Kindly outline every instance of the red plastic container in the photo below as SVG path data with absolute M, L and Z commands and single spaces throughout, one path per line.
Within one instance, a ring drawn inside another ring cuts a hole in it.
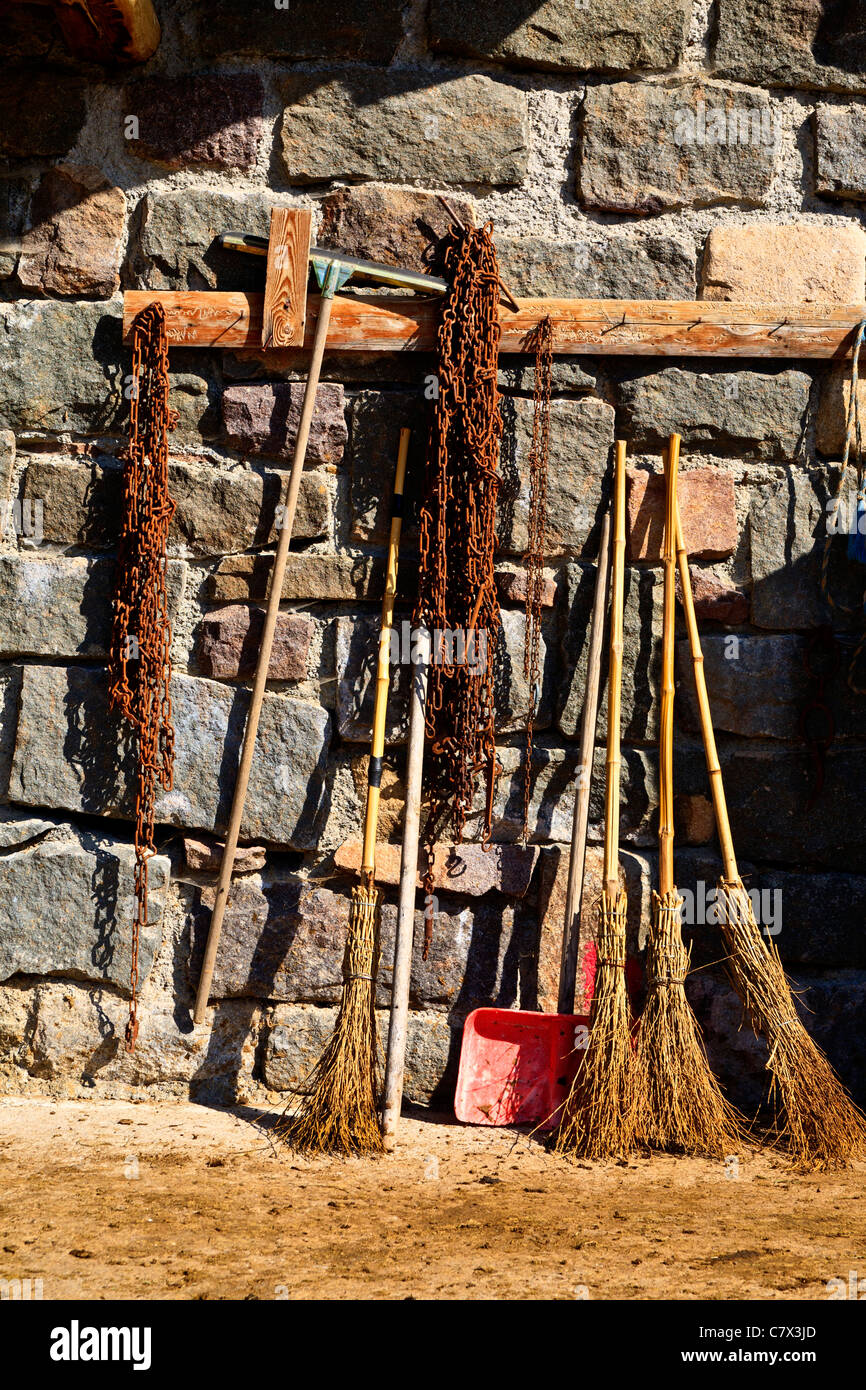
M 581 1015 L 564 1015 L 481 1007 L 470 1014 L 465 1021 L 455 1099 L 455 1116 L 464 1123 L 502 1126 L 532 1123 L 548 1130 L 558 1124 L 560 1108 L 567 1097 L 587 1037 L 588 1017 Z

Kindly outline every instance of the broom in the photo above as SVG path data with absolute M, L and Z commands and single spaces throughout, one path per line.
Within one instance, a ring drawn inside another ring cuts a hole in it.
M 591 1009 L 588 1043 L 567 1100 L 554 1145 L 557 1153 L 592 1158 L 620 1156 L 632 1148 L 633 1074 L 630 1009 L 625 980 L 626 950 L 626 896 L 619 883 L 618 847 L 621 767 L 620 739 L 623 632 L 625 524 L 625 441 L 616 441 L 616 452 L 609 674 L 604 861 L 604 885 L 599 906 L 596 983 Z
M 402 511 L 402 499 L 410 432 L 404 428 L 400 435 L 379 646 L 360 882 L 354 887 L 343 966 L 342 997 L 332 1036 L 310 1079 L 299 1113 L 278 1124 L 275 1133 L 297 1151 L 354 1154 L 383 1152 L 377 1105 L 378 1084 L 375 988 L 379 951 L 380 892 L 374 884 L 376 840 L 390 668 L 390 642 L 395 598 Z
M 723 862 L 717 911 L 728 954 L 726 964 L 733 985 L 742 1000 L 752 1026 L 770 1048 L 766 1065 L 771 1077 L 771 1096 L 781 1108 L 781 1127 L 794 1160 L 802 1167 L 823 1170 L 846 1166 L 852 1158 L 866 1155 L 866 1119 L 851 1100 L 825 1057 L 802 1024 L 775 944 L 762 936 L 754 917 L 751 902 L 739 876 L 712 724 L 686 550 L 684 546 L 680 515 L 677 511 L 677 554 L 706 759 Z
M 648 995 L 640 1023 L 635 1052 L 635 1138 L 651 1147 L 722 1158 L 735 1150 L 740 1137 L 740 1119 L 724 1097 L 706 1059 L 697 1023 L 686 996 L 684 985 L 690 958 L 682 938 L 680 916 L 683 901 L 674 887 L 673 838 L 673 716 L 674 710 L 675 566 L 674 540 L 680 435 L 671 434 L 665 461 L 666 501 L 663 562 L 664 584 L 661 716 L 659 750 L 659 893 L 653 893 L 653 913 L 647 952 Z

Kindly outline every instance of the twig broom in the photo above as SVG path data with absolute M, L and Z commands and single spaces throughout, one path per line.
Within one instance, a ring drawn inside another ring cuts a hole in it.
M 801 1167 L 826 1170 L 846 1165 L 852 1159 L 866 1154 L 866 1122 L 801 1021 L 775 944 L 763 938 L 754 918 L 751 901 L 739 877 L 710 712 L 702 655 L 680 517 L 677 511 L 677 556 L 708 772 L 723 863 L 723 875 L 719 884 L 719 921 L 728 954 L 725 962 L 733 985 L 742 1000 L 750 1023 L 770 1048 L 766 1065 L 771 1077 L 771 1096 L 779 1103 L 781 1126 L 793 1158 Z
M 651 1147 L 721 1158 L 735 1151 L 740 1138 L 740 1119 L 724 1097 L 707 1061 L 696 1019 L 686 997 L 684 985 L 690 958 L 682 938 L 680 915 L 683 901 L 674 886 L 673 745 L 675 605 L 675 527 L 680 435 L 671 434 L 665 460 L 666 503 L 663 558 L 664 584 L 661 711 L 659 751 L 659 891 L 653 894 L 653 912 L 647 951 L 648 992 L 639 1028 L 635 1052 L 635 1137 Z
M 410 433 L 407 428 L 401 431 L 396 475 L 379 646 L 360 882 L 354 886 L 344 959 L 342 997 L 332 1036 L 311 1077 L 298 1115 L 283 1119 L 274 1132 L 296 1150 L 311 1153 L 365 1154 L 384 1151 L 377 1106 L 378 1077 L 375 1002 L 375 983 L 378 966 L 381 895 L 374 882 L 376 841 L 388 694 L 390 682 L 390 643 L 395 599 L 402 512 L 401 505 Z
M 633 1055 L 631 1039 L 630 1010 L 625 979 L 626 951 L 626 893 L 620 888 L 618 859 L 621 759 L 620 745 L 623 632 L 625 525 L 625 441 L 617 441 L 616 450 L 609 673 L 604 860 L 604 884 L 599 907 L 596 986 L 591 1009 L 588 1043 L 563 1112 L 555 1144 L 556 1152 L 595 1159 L 622 1155 L 632 1147 L 632 1111 Z

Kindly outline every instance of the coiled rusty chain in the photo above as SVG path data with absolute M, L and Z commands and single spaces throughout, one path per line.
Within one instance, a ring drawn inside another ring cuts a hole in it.
M 529 461 L 530 488 L 527 544 L 524 559 L 526 589 L 525 613 L 524 677 L 530 686 L 524 778 L 522 842 L 528 844 L 531 795 L 534 722 L 541 696 L 541 614 L 547 531 L 547 507 L 553 338 L 553 324 L 549 316 L 540 320 L 529 344 L 535 348 L 533 430 Z
M 125 1040 L 127 1052 L 133 1052 L 139 1027 L 137 1018 L 140 931 L 148 919 L 148 863 L 154 852 L 154 820 L 157 783 L 169 790 L 173 779 L 174 735 L 170 689 L 172 629 L 168 614 L 166 587 L 166 544 L 175 505 L 168 492 L 168 434 L 178 418 L 169 408 L 169 367 L 164 308 L 154 302 L 137 314 L 132 331 L 132 365 L 129 437 L 123 481 L 123 506 L 118 551 L 109 670 L 109 702 L 132 726 L 135 745 L 135 917 L 132 929 L 130 1008 Z
M 448 830 L 461 842 L 480 771 L 486 772 L 487 791 L 482 840 L 489 845 L 497 764 L 495 746 L 494 666 L 500 614 L 494 575 L 495 532 L 500 441 L 503 429 L 498 390 L 499 312 L 499 267 L 490 223 L 481 228 L 452 229 L 443 248 L 444 274 L 449 283 L 437 334 L 438 388 L 428 450 L 426 492 L 420 520 L 420 572 L 415 624 L 428 626 L 434 640 L 426 718 L 428 753 L 424 769 L 430 807 L 423 838 L 426 854 L 424 885 L 429 899 L 432 890 L 433 845 Z M 426 957 L 432 934 L 432 920 L 428 911 L 424 949 Z

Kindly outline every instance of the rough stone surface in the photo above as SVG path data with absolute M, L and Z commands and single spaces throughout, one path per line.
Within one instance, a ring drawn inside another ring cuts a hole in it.
M 253 675 L 256 667 L 264 618 L 264 609 L 231 604 L 202 619 L 197 648 L 198 662 L 203 675 L 219 679 L 246 679 Z M 310 619 L 298 614 L 280 613 L 277 619 L 273 648 L 268 669 L 269 680 L 302 680 L 307 675 L 307 660 L 315 626 Z
M 242 229 L 252 235 L 269 236 L 271 209 L 283 202 L 277 194 L 250 191 L 236 195 L 221 190 L 186 188 L 179 191 L 146 192 L 139 208 L 135 241 L 136 283 L 142 288 L 206 290 L 262 290 L 262 261 L 258 258 L 223 250 L 214 243 L 221 232 L 231 229 Z
M 551 846 L 543 851 L 538 910 L 539 919 L 538 1004 L 542 1012 L 557 1013 L 563 930 L 565 916 L 570 855 L 564 848 Z M 603 883 L 603 851 L 598 845 L 588 845 L 585 858 L 584 887 L 581 907 L 574 1012 L 588 1014 L 594 990 L 598 909 Z M 635 957 L 641 946 L 641 922 L 646 919 L 650 898 L 651 879 L 650 864 L 641 857 L 624 850 L 620 855 L 619 880 L 627 895 L 628 906 L 627 927 L 628 953 L 627 977 L 630 990 L 635 990 L 640 980 L 640 967 Z
M 451 183 L 470 182 L 511 185 L 521 182 L 527 171 L 529 137 L 526 98 L 520 90 L 482 75 L 449 76 L 437 70 L 434 81 L 420 82 L 417 69 L 359 69 L 291 73 L 280 86 L 285 109 L 282 125 L 282 156 L 291 183 L 315 183 L 333 179 L 407 181 L 418 179 Z
M 318 0 L 291 0 L 290 4 L 279 8 L 269 3 L 250 4 L 248 0 L 221 0 L 216 8 L 207 0 L 193 0 L 192 4 L 184 6 L 189 12 L 187 23 L 191 32 L 190 53 L 196 59 L 202 54 L 211 57 L 247 52 L 261 53 L 270 59 L 298 60 L 343 57 L 360 62 L 388 63 L 392 60 L 403 33 L 401 0 L 366 0 L 362 7 L 353 0 L 337 0 L 328 10 L 327 23 L 322 23 L 322 10 Z
M 140 79 L 126 87 L 124 113 L 139 118 L 138 138 L 128 140 L 129 150 L 140 157 L 176 170 L 193 165 L 239 171 L 251 169 L 256 163 L 262 130 L 263 86 L 258 76 L 249 73 L 147 78 Z
M 86 83 L 80 75 L 22 66 L 5 71 L 0 96 L 0 157 L 46 157 L 64 155 L 77 139 L 86 118 Z
M 228 469 L 169 461 L 169 491 L 177 506 L 168 539 L 168 553 L 189 556 L 222 556 L 254 546 L 273 544 L 276 539 L 275 514 L 286 487 L 283 473 Z M 116 546 L 121 503 L 122 470 L 114 459 L 102 458 L 89 463 L 34 458 L 27 466 L 22 497 L 32 502 L 42 501 L 42 525 L 44 540 L 98 550 Z M 327 533 L 329 522 L 328 490 L 324 474 L 312 469 L 302 476 L 293 534 L 297 540 L 315 539 Z
M 185 864 L 188 869 L 197 872 L 217 874 L 221 868 L 225 846 L 224 842 L 196 838 L 184 835 L 183 842 Z M 261 846 L 240 846 L 236 848 L 233 865 L 233 874 L 241 875 L 260 871 L 266 864 L 266 849 Z
M 120 302 L 115 299 L 110 304 L 39 301 L 4 304 L 0 310 L 0 425 L 17 431 L 102 433 L 120 426 L 127 412 L 123 396 L 123 353 L 120 340 Z
M 0 430 L 0 500 L 4 503 L 11 499 L 11 493 L 12 479 L 16 456 L 16 445 L 14 433 L 10 430 Z M 8 525 L 2 528 L 8 532 Z
M 302 383 L 284 382 L 228 386 L 223 395 L 223 416 L 226 435 L 230 445 L 241 453 L 290 459 L 293 453 L 304 389 Z M 307 456 L 309 463 L 340 463 L 348 436 L 343 387 L 334 383 L 322 383 L 319 387 L 311 428 Z
M 351 907 L 351 897 L 293 876 L 259 883 L 251 877 L 233 885 L 225 917 L 211 997 L 253 997 L 291 1002 L 338 1003 L 342 986 L 342 963 Z M 448 1006 L 453 1022 L 484 1003 L 512 1007 L 534 987 L 534 924 L 530 914 L 509 904 L 488 900 L 453 909 L 443 901 L 436 911 L 433 939 L 427 961 L 423 961 L 423 911 L 416 912 L 410 999 L 413 1004 Z M 376 994 L 379 1007 L 389 1004 L 397 905 L 386 902 L 382 906 L 380 959 Z M 195 914 L 190 976 L 196 979 L 216 889 L 203 887 Z
M 127 992 L 131 965 L 130 925 L 135 915 L 134 880 L 135 855 L 132 845 L 66 826 L 54 837 L 31 843 L 3 856 L 4 895 L 0 916 L 0 979 L 5 980 L 18 973 L 33 975 L 61 975 L 109 982 Z M 146 980 L 160 944 L 171 862 L 164 856 L 157 855 L 149 860 L 148 923 L 141 931 L 139 953 L 140 980 Z
M 452 227 L 452 219 L 437 195 L 427 192 L 370 185 L 353 188 L 344 188 L 328 194 L 320 203 L 322 219 L 316 240 L 318 245 L 335 247 L 347 254 L 400 267 L 425 272 L 433 269 L 439 241 Z M 451 196 L 448 200 L 466 224 L 475 224 L 474 207 L 471 201 L 459 196 Z
M 708 236 L 702 275 L 701 298 L 718 301 L 756 301 L 789 304 L 807 302 L 848 304 L 863 301 L 866 260 L 866 234 L 859 227 L 849 224 L 833 227 L 805 224 L 761 225 L 714 228 Z
M 708 844 L 712 841 L 715 831 L 715 820 L 712 802 L 708 797 L 697 794 L 688 794 L 674 797 L 674 812 L 675 840 L 692 846 Z
M 704 634 L 701 640 L 714 729 L 753 738 L 795 739 L 798 734 L 800 713 L 807 699 L 810 683 L 804 664 L 804 643 L 800 637 L 791 635 L 727 637 L 715 634 Z M 678 641 L 677 646 L 678 691 L 681 697 L 680 715 L 694 732 L 700 728 L 693 686 L 690 648 L 687 641 Z
M 436 1107 L 451 1105 L 459 1058 L 461 1028 L 452 1029 L 445 1014 L 414 1010 L 409 1013 L 404 1083 L 404 1100 Z M 331 1035 L 336 1017 L 336 1009 L 304 1005 L 280 1005 L 275 1011 L 275 1026 L 269 1034 L 263 1072 L 268 1086 L 275 1090 L 291 1090 L 301 1085 L 317 1062 Z M 388 1013 L 382 1010 L 377 1017 L 380 1071 L 384 1063 L 384 1048 L 388 1025 Z
M 720 452 L 748 450 L 757 456 L 789 460 L 800 452 L 811 382 L 804 372 L 702 371 L 670 367 L 623 382 L 620 397 L 634 448 L 658 447 L 666 443 L 670 432 L 680 432 L 684 446 L 707 445 Z
M 331 601 L 368 599 L 380 602 L 384 580 L 384 563 L 381 558 L 357 555 L 295 554 L 289 553 L 281 599 L 288 602 L 303 600 Z M 220 602 L 262 602 L 267 598 L 268 583 L 273 564 L 273 556 L 244 555 L 225 559 L 207 583 L 208 598 Z
M 502 60 L 522 66 L 583 71 L 617 72 L 663 70 L 676 64 L 683 54 L 691 12 L 691 0 L 677 0 L 662 10 L 651 0 L 638 0 L 625 10 L 616 0 L 601 0 L 591 5 L 574 5 L 572 0 L 546 0 L 530 7 L 512 0 L 492 6 L 467 7 L 458 0 L 433 0 L 430 12 L 430 37 L 433 48 L 447 53 Z
M 567 242 L 534 236 L 515 237 L 497 236 L 497 248 L 502 276 L 514 293 L 519 295 L 593 298 L 690 299 L 695 296 L 696 274 L 696 252 L 694 244 L 667 236 L 650 234 L 637 237 L 606 236 L 603 241 L 577 240 Z
M 605 471 L 614 436 L 615 411 L 606 402 L 594 398 L 551 401 L 549 460 L 547 554 L 581 552 L 595 526 L 599 504 L 599 477 Z M 505 430 L 500 455 L 500 483 L 497 533 L 500 550 L 522 553 L 528 542 L 529 490 L 529 459 L 531 446 L 533 409 L 531 400 L 515 397 L 501 400 Z
M 824 87 L 841 90 L 866 91 L 866 50 L 859 7 L 849 5 L 846 0 L 805 0 L 793 5 L 789 0 L 720 0 L 714 59 L 718 72 L 738 80 L 807 89 Z
M 709 620 L 732 625 L 742 624 L 748 621 L 750 610 L 749 596 L 744 592 L 726 583 L 699 569 L 690 567 L 691 571 L 692 591 L 696 615 L 699 620 Z
M 527 893 L 540 852 L 538 846 L 492 845 L 487 849 L 477 844 L 436 845 L 432 867 L 433 890 L 480 896 L 492 891 L 501 892 L 507 896 L 522 897 Z M 376 883 L 399 885 L 402 848 L 399 844 L 376 844 Z M 363 845 L 361 840 L 347 841 L 334 854 L 335 868 L 354 874 L 360 871 Z
M 38 558 L 0 555 L 0 649 L 5 655 L 105 657 L 110 640 L 115 565 L 113 561 L 57 556 Z M 185 586 L 186 566 L 182 561 L 168 561 L 166 583 L 170 618 L 176 614 Z
M 862 109 L 858 106 L 843 107 L 819 105 L 814 116 L 815 128 L 816 162 L 815 185 L 817 191 L 829 197 L 861 200 L 866 198 L 866 123 Z
M 44 175 L 34 195 L 30 209 L 30 228 L 24 237 L 17 271 L 22 287 L 49 295 L 109 297 L 119 288 L 122 244 L 125 230 L 126 200 L 122 190 L 109 184 L 98 169 L 57 166 Z
M 781 629 L 808 629 L 828 622 L 831 613 L 821 591 L 821 570 L 827 533 L 828 501 L 835 489 L 823 472 L 789 469 L 776 481 L 753 493 L 749 523 L 752 586 L 751 619 L 759 627 Z M 837 603 L 859 610 L 862 600 L 862 582 L 847 558 L 846 536 L 833 538 L 829 574 L 830 589 Z M 842 607 L 833 613 L 833 624 L 844 627 L 847 618 Z
M 660 573 L 649 570 L 628 569 L 625 576 L 624 637 L 622 679 L 622 735 L 624 739 L 653 739 L 657 733 L 659 691 L 662 589 Z M 563 642 L 566 675 L 559 686 L 561 705 L 559 727 L 565 738 L 578 739 L 585 695 L 589 629 L 596 574 L 594 566 L 573 563 L 566 568 L 566 610 L 568 617 Z M 605 737 L 607 712 L 607 663 L 605 659 L 597 729 L 597 739 Z
M 499 565 L 494 573 L 499 597 L 501 603 L 525 604 L 527 591 L 527 576 L 524 568 L 508 567 Z M 542 607 L 553 607 L 557 599 L 557 572 L 551 569 L 545 569 L 542 574 L 540 601 Z
M 776 153 L 769 103 L 766 94 L 706 83 L 688 82 L 676 88 L 645 83 L 624 82 L 588 89 L 585 105 L 578 189 L 584 207 L 622 213 L 655 214 L 668 209 L 734 202 L 761 205 L 772 182 Z M 731 142 L 727 133 L 731 116 L 747 116 L 751 124 L 757 124 L 770 138 Z M 725 142 L 708 138 L 713 121 L 723 122 Z M 700 141 L 698 123 L 703 111 L 707 122 L 707 137 Z
M 369 744 L 371 739 L 379 640 L 381 625 L 379 617 L 364 617 L 359 618 L 339 617 L 336 621 L 336 701 L 338 730 L 342 738 L 348 741 Z M 392 672 L 388 695 L 385 730 L 386 744 L 405 741 L 408 727 L 408 699 L 412 668 L 410 661 L 411 650 L 409 629 L 407 620 L 394 628 L 391 647 Z
M 416 536 L 423 493 L 430 406 L 420 392 L 389 392 L 366 390 L 355 395 L 350 408 L 351 442 L 350 450 L 351 470 L 352 533 L 354 538 L 365 541 L 386 542 L 389 534 L 392 496 L 391 484 L 398 451 L 400 431 L 409 427 L 411 434 L 403 506 L 403 536 Z
M 679 473 L 677 489 L 683 524 L 685 547 L 690 557 L 720 559 L 732 553 L 737 546 L 738 534 L 733 478 L 720 470 L 695 469 Z M 660 563 L 664 540 L 665 485 L 663 473 L 650 473 L 642 469 L 627 469 L 627 555 L 631 561 L 646 560 Z
M 14 273 L 17 265 L 22 233 L 24 228 L 26 211 L 30 198 L 30 182 L 24 179 L 3 178 L 0 182 L 0 279 L 6 279 Z
M 128 745 L 120 739 L 117 721 L 108 711 L 104 673 L 80 668 L 26 666 L 24 670 L 14 760 L 8 795 L 15 802 L 104 815 L 130 816 L 130 761 Z M 329 717 L 320 707 L 282 696 L 265 695 L 241 834 L 244 839 L 266 839 L 292 848 L 297 841 L 306 848 L 320 806 L 329 739 Z M 157 794 L 156 822 L 217 831 L 226 828 L 248 695 L 209 681 L 176 674 L 171 682 L 176 748 L 173 790 Z
M 844 449 L 851 395 L 851 374 L 850 361 L 830 366 L 821 379 L 821 386 L 816 423 L 815 442 L 819 451 L 829 458 L 841 459 Z M 861 376 L 858 381 L 858 404 L 862 418 L 866 418 L 866 381 Z

